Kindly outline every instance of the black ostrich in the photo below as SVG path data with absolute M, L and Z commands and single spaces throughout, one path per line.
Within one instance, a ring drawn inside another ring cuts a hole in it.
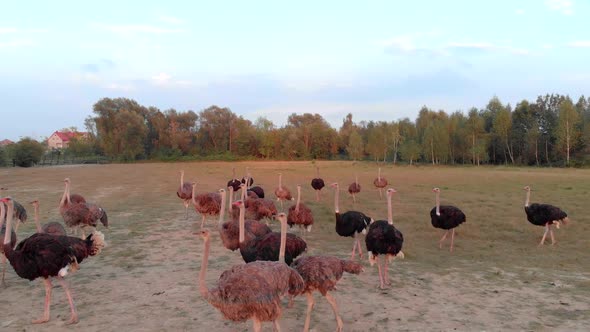
M 554 235 L 550 225 L 554 225 L 559 229 L 560 223 L 566 224 L 569 220 L 566 212 L 555 206 L 548 204 L 542 204 L 534 203 L 529 205 L 531 188 L 528 185 L 523 188 L 526 192 L 525 210 L 528 221 L 534 225 L 545 227 L 545 231 L 539 246 L 543 245 L 547 235 L 549 233 L 552 241 L 552 245 L 555 244 Z
M 65 292 L 70 305 L 71 315 L 69 323 L 77 323 L 78 319 L 70 289 L 64 278 L 70 272 L 76 271 L 83 260 L 88 257 L 97 255 L 105 245 L 104 236 L 101 232 L 95 231 L 85 239 L 67 236 L 58 236 L 41 233 L 36 233 L 20 242 L 14 250 L 10 243 L 10 235 L 14 205 L 11 198 L 2 198 L 0 202 L 4 202 L 8 207 L 7 233 L 4 238 L 3 247 L 5 254 L 18 276 L 31 281 L 41 277 L 44 281 L 46 294 L 44 312 L 42 317 L 32 323 L 43 323 L 49 321 L 50 317 L 49 312 L 52 285 L 50 280 L 51 276 L 59 281 Z
M 330 186 L 335 189 L 335 211 L 336 223 L 335 228 L 338 235 L 345 237 L 354 237 L 354 243 L 351 256 L 351 260 L 353 260 L 358 246 L 359 256 L 362 260 L 362 251 L 360 241 L 357 234 L 361 233 L 366 234 L 366 229 L 372 221 L 372 219 L 361 212 L 357 211 L 348 211 L 342 214 L 339 211 L 339 187 L 338 183 L 334 183 Z
M 366 245 L 371 266 L 377 263 L 380 280 L 380 288 L 384 289 L 386 285 L 390 285 L 388 274 L 388 261 L 396 257 L 404 258 L 404 254 L 401 250 L 403 245 L 403 235 L 399 230 L 394 227 L 392 217 L 392 197 L 396 190 L 390 187 L 387 191 L 388 213 L 388 220 L 379 220 L 372 223 L 369 227 L 365 240 Z M 378 260 L 378 255 L 384 255 L 383 272 L 381 264 Z
M 440 188 L 434 188 L 431 190 L 435 193 L 436 199 L 436 205 L 430 212 L 431 222 L 434 227 L 446 230 L 439 242 L 439 248 L 442 248 L 443 241 L 445 240 L 449 232 L 451 232 L 451 238 L 450 251 L 453 251 L 455 228 L 466 221 L 466 216 L 459 208 L 449 205 L 440 205 Z
M 258 197 L 259 198 L 264 198 L 265 196 L 265 194 L 263 188 L 259 186 L 252 186 L 254 187 L 250 187 L 247 191 L 255 193 Z
M 233 178 L 227 182 L 227 187 L 232 187 L 234 193 L 238 191 L 240 188 L 241 182 L 240 180 L 236 178 L 236 174 L 235 167 L 233 167 L 232 170 L 233 174 Z M 232 201 L 234 198 L 235 197 L 231 197 Z
M 316 201 L 320 201 L 320 193 L 322 189 L 325 185 L 324 181 L 320 176 L 319 172 L 319 168 L 320 167 L 316 166 L 316 178 L 311 179 L 311 185 L 314 190 L 315 190 L 316 194 Z
M 249 167 L 246 167 L 246 169 L 247 175 L 241 179 L 241 183 L 246 184 L 247 189 L 249 189 L 249 187 L 253 185 L 254 181 L 252 177 L 251 178 L 251 174 L 249 171 Z

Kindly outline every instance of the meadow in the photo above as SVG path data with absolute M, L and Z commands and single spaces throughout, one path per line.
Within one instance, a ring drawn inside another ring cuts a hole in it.
M 590 194 L 590 170 L 546 168 L 397 166 L 382 165 L 382 175 L 397 192 L 393 197 L 394 225 L 403 232 L 405 260 L 397 259 L 390 265 L 391 288 L 380 291 L 376 266 L 370 267 L 366 254 L 362 260 L 365 270 L 360 276 L 344 275 L 334 295 L 340 306 L 345 331 L 538 330 L 583 330 L 590 326 L 590 221 L 587 210 Z M 18 237 L 22 239 L 34 232 L 32 200 L 40 200 L 42 222 L 62 221 L 57 207 L 64 188 L 63 178 L 70 177 L 73 193 L 79 193 L 107 210 L 111 227 L 103 231 L 109 246 L 99 255 L 84 261 L 80 270 L 68 276 L 81 322 L 66 329 L 74 331 L 158 331 L 167 330 L 250 331 L 251 322 L 237 323 L 223 320 L 221 314 L 198 295 L 198 277 L 204 243 L 194 232 L 199 230 L 200 216 L 190 207 L 187 221 L 181 201 L 176 196 L 180 170 L 185 169 L 185 180 L 197 182 L 197 192 L 214 191 L 225 186 L 235 166 L 240 178 L 249 166 L 256 185 L 262 186 L 270 199 L 278 183 L 278 172 L 283 173 L 283 184 L 295 193 L 296 184 L 303 185 L 303 200 L 314 212 L 315 226 L 306 236 L 309 254 L 328 254 L 349 259 L 353 239 L 339 237 L 334 230 L 333 189 L 323 188 L 321 201 L 317 203 L 310 183 L 318 164 L 325 183 L 340 182 L 340 210 L 361 210 L 375 219 L 387 219 L 386 203 L 373 185 L 379 165 L 372 163 L 333 162 L 187 162 L 69 166 L 34 168 L 0 168 L 0 185 L 9 189 L 6 193 L 27 207 L 30 221 L 20 227 Z M 69 316 L 68 304 L 62 289 L 56 286 L 53 295 L 50 322 L 33 326 L 30 321 L 42 314 L 44 291 L 41 281 L 21 280 L 8 265 L 7 288 L 0 289 L 0 331 L 62 331 Z M 525 185 L 532 186 L 531 202 L 551 203 L 568 212 L 570 223 L 555 231 L 557 244 L 537 247 L 544 229 L 529 223 L 524 212 Z M 467 222 L 457 229 L 454 252 L 448 252 L 448 241 L 441 250 L 437 245 L 443 231 L 431 227 L 429 212 L 434 205 L 433 187 L 441 187 L 441 203 L 459 206 L 467 216 Z M 207 285 L 211 288 L 222 271 L 243 262 L 238 252 L 231 252 L 221 246 L 218 233 L 213 231 Z M 311 324 L 313 331 L 334 331 L 336 327 L 330 305 L 317 293 Z M 301 296 L 292 308 L 284 308 L 281 323 L 284 331 L 301 331 L 305 317 L 306 300 Z M 346 189 L 353 180 L 357 171 L 362 190 L 354 207 Z M 215 230 L 218 221 L 209 219 L 205 227 Z M 270 331 L 273 325 L 265 323 L 262 330 Z

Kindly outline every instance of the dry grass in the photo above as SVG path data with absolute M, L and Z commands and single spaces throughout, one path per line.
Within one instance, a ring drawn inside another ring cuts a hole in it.
M 590 197 L 590 171 L 573 169 L 406 167 L 382 166 L 383 175 L 398 192 L 394 197 L 394 223 L 404 233 L 406 258 L 391 265 L 392 288 L 379 291 L 377 271 L 364 258 L 365 272 L 359 276 L 345 275 L 336 294 L 347 331 L 417 330 L 581 330 L 590 326 L 590 223 L 585 209 Z M 81 321 L 72 330 L 97 331 L 145 331 L 178 330 L 245 331 L 251 328 L 250 323 L 236 324 L 222 320 L 221 315 L 199 297 L 197 287 L 202 241 L 191 233 L 197 230 L 199 217 L 192 209 L 189 220 L 184 220 L 184 208 L 175 194 L 181 168 L 186 171 L 185 177 L 198 183 L 197 191 L 213 191 L 223 186 L 231 176 L 232 165 L 243 172 L 249 165 L 256 184 L 263 186 L 270 198 L 278 181 L 277 171 L 282 171 L 284 184 L 294 193 L 297 183 L 303 184 L 303 198 L 314 213 L 316 223 L 307 237 L 310 254 L 330 254 L 348 258 L 353 240 L 339 237 L 334 233 L 333 190 L 323 189 L 323 202 L 317 203 L 309 183 L 316 173 L 311 162 L 249 162 L 237 163 L 209 162 L 86 166 L 21 169 L 0 169 L 0 184 L 10 189 L 9 194 L 22 203 L 40 199 L 42 221 L 61 220 L 57 208 L 65 176 L 72 179 L 72 191 L 102 205 L 108 212 L 111 229 L 104 232 L 109 246 L 98 256 L 85 261 L 79 271 L 69 276 Z M 44 295 L 42 284 L 19 279 L 9 266 L 7 277 L 8 288 L 0 290 L 0 331 L 61 331 L 68 316 L 67 302 L 61 288 L 54 292 L 51 321 L 43 326 L 30 325 L 30 320 L 41 315 Z M 356 208 L 378 219 L 386 219 L 386 207 L 372 183 L 377 174 L 377 166 L 373 164 L 342 162 L 320 162 L 321 173 L 326 183 L 337 181 L 346 189 L 357 171 L 362 188 Z M 562 207 L 570 214 L 571 224 L 556 231 L 558 245 L 536 248 L 544 229 L 527 223 L 523 208 L 525 193 L 521 188 L 527 184 L 533 186 L 532 201 L 549 203 Z M 430 225 L 429 212 L 434 204 L 433 186 L 441 187 L 441 202 L 459 206 L 467 214 L 467 223 L 457 229 L 455 253 L 437 249 L 441 232 Z M 214 231 L 208 282 L 211 286 L 222 271 L 241 261 L 238 253 L 225 250 Z M 329 305 L 316 294 L 316 306 L 312 319 L 312 328 L 317 331 L 331 331 L 336 327 Z M 282 325 L 286 331 L 302 330 L 306 301 L 302 298 L 283 312 Z M 32 207 L 27 206 L 32 221 L 21 227 L 20 240 L 33 232 Z M 352 209 L 352 201 L 342 189 L 341 210 Z M 208 227 L 213 228 L 216 224 L 209 220 Z

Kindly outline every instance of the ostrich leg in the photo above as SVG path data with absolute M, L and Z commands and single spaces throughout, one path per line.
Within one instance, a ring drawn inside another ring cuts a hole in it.
M 206 216 L 204 215 L 206 214 L 202 214 L 202 218 L 201 229 L 203 229 L 205 221 Z
M 257 318 L 255 317 L 251 320 L 253 320 L 253 328 L 254 332 L 260 332 L 261 330 L 262 325 L 261 321 Z
M 384 289 L 385 289 L 385 285 L 383 283 L 383 273 L 381 271 L 381 263 L 378 255 L 377 258 L 377 270 L 379 270 L 379 284 L 380 282 L 379 288 Z
M 446 231 L 445 231 L 439 242 L 439 249 L 442 249 L 443 242 L 446 238 L 448 234 L 449 230 L 448 230 Z
M 356 238 L 353 243 L 353 248 L 351 258 L 351 260 L 354 260 L 355 255 L 357 246 Z
M 50 320 L 50 305 L 52 289 L 52 284 L 48 277 L 43 279 L 44 283 L 46 296 L 45 295 L 44 313 L 42 317 L 36 320 L 31 321 L 33 324 L 37 324 L 44 323 Z
M 379 188 L 380 199 L 382 199 L 383 198 L 382 193 L 382 188 Z
M 549 226 L 547 223 L 545 226 L 545 231 L 540 243 L 539 246 L 543 245 L 547 235 L 549 231 Z
M 389 279 L 388 272 L 388 264 L 390 257 L 390 255 L 386 255 L 384 261 L 384 283 L 389 286 L 391 283 Z
M 360 259 L 364 258 L 363 257 L 362 247 L 360 241 L 360 239 L 358 239 L 358 233 L 355 233 L 355 240 L 358 247 L 359 255 Z
M 188 219 L 188 213 L 189 201 L 185 200 L 184 202 L 185 210 L 185 219 Z
M 320 191 L 318 190 L 316 190 L 316 201 L 318 201 L 319 203 L 320 199 Z
M 306 292 L 307 302 L 308 305 L 307 308 L 306 318 L 304 326 L 304 332 L 308 332 L 309 330 L 310 322 L 311 318 L 311 314 L 314 304 L 314 298 L 312 293 L 311 292 L 308 292 L 307 294 Z
M 60 283 L 65 292 L 70 306 L 71 316 L 71 317 L 67 324 L 74 324 L 78 322 L 78 316 L 75 307 L 73 299 L 68 283 L 61 277 L 57 277 L 58 282 Z
M 5 276 L 7 261 L 6 257 L 4 254 L 0 254 L 2 267 L 2 278 L 1 283 L 2 287 L 6 288 L 5 280 Z
M 554 233 L 552 228 L 550 227 L 552 226 L 547 226 L 549 227 L 549 231 L 552 243 L 550 244 L 554 245 L 555 243 Z
M 278 319 L 273 321 L 274 326 L 274 330 L 277 332 L 281 332 L 281 329 L 280 324 Z
M 455 233 L 455 229 L 453 227 L 451 235 L 451 239 L 450 252 L 454 251 L 453 250 L 454 238 Z
M 339 314 L 338 306 L 335 299 L 330 293 L 326 293 L 325 297 L 332 307 L 336 320 L 338 328 L 337 327 L 337 332 L 341 332 L 343 327 L 343 323 L 341 318 Z

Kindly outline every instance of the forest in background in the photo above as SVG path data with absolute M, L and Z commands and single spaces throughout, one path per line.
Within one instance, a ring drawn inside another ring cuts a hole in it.
M 86 129 L 90 134 L 89 139 L 79 140 L 73 139 L 64 154 L 72 156 L 104 156 L 113 161 L 160 160 L 226 160 L 249 159 L 288 160 L 369 160 L 397 163 L 526 165 L 547 166 L 590 166 L 590 98 L 580 97 L 574 102 L 569 96 L 554 94 L 540 96 L 534 101 L 522 100 L 514 106 L 504 104 L 494 95 L 484 108 L 471 108 L 466 113 L 459 111 L 448 113 L 444 110 L 434 110 L 423 105 L 414 121 L 408 118 L 389 121 L 366 121 L 354 122 L 352 113 L 347 115 L 339 128 L 332 128 L 320 114 L 305 113 L 289 115 L 285 126 L 277 127 L 271 120 L 261 117 L 252 122 L 226 108 L 213 105 L 199 112 L 192 111 L 162 110 L 151 106 L 147 107 L 127 98 L 103 98 L 93 105 L 93 114 L 85 120 Z M 14 146 L 0 149 L 0 163 L 6 165 L 21 149 L 22 142 L 29 150 L 36 142 L 26 137 Z M 37 155 L 40 147 L 34 147 Z

